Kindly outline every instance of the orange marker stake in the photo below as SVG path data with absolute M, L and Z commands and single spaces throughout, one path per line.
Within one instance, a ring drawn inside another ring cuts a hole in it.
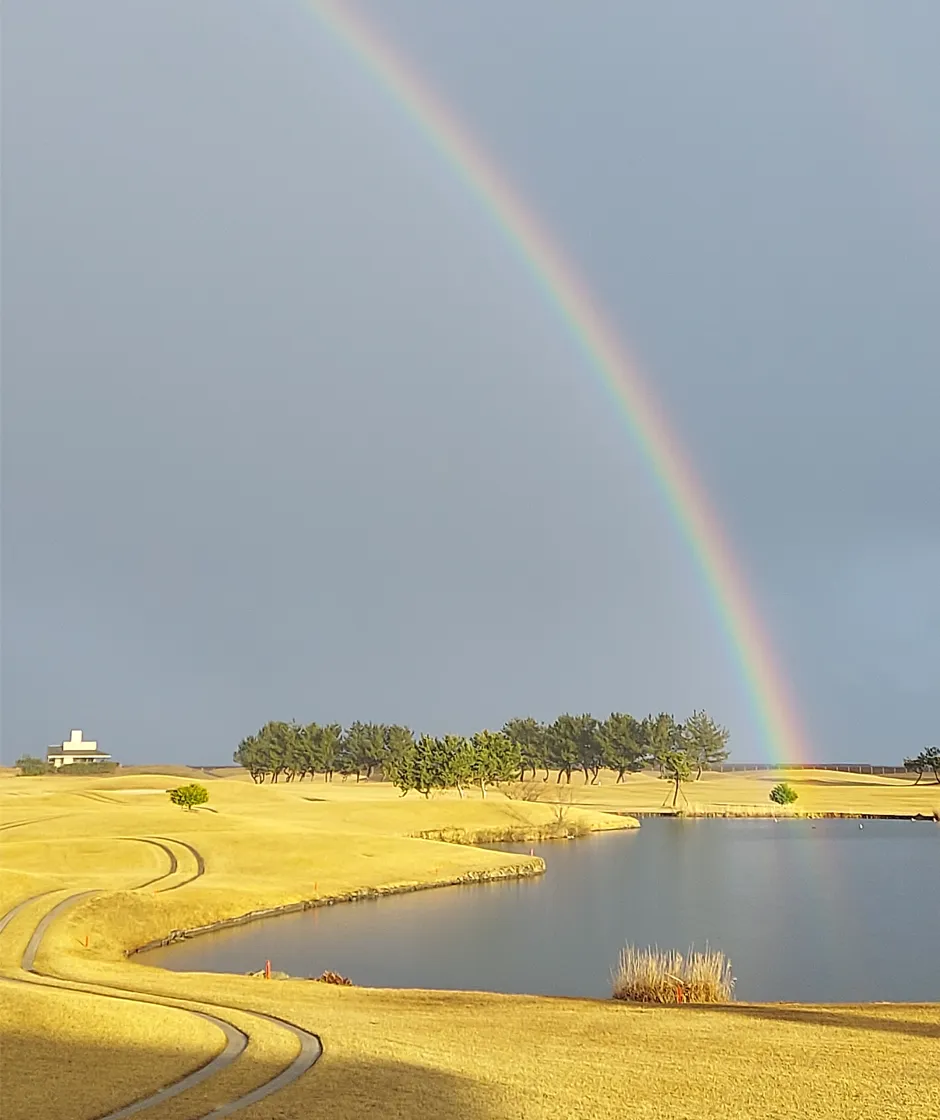
M 265 972 L 264 970 L 265 979 L 271 979 L 271 964 L 270 960 L 266 960 L 265 965 Z

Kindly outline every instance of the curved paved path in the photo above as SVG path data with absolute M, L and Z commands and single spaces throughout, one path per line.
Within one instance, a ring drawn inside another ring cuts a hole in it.
M 97 1120 L 121 1120 L 178 1095 L 230 1067 L 244 1053 L 250 1037 L 232 1022 L 168 997 L 162 998 L 113 985 L 94 985 L 65 980 L 39 972 L 34 964 L 43 939 L 51 924 L 69 909 L 99 891 L 88 890 L 67 896 L 45 914 L 31 934 L 22 959 L 22 969 L 32 974 L 29 980 L 0 976 L 3 983 L 36 984 L 144 1004 L 175 1007 L 198 1017 L 218 1027 L 225 1037 L 225 1046 L 214 1058 L 170 1085 L 107 1114 Z M 204 1005 L 237 1012 L 248 1017 L 263 1020 L 291 1033 L 299 1044 L 299 1051 L 294 1060 L 279 1073 L 248 1092 L 221 1104 L 203 1115 L 210 1118 L 228 1116 L 278 1091 L 295 1081 L 311 1068 L 323 1052 L 322 1044 L 318 1036 L 286 1020 L 260 1012 L 227 1007 L 210 1001 L 198 1001 Z M 33 902 L 58 892 L 53 889 L 22 901 L 0 918 L 0 933 L 20 913 Z M 140 886 L 149 886 L 171 875 L 178 869 L 178 862 L 172 850 L 155 840 L 128 837 L 123 839 L 154 843 L 170 857 L 170 870 Z M 192 878 L 169 889 L 184 885 L 205 873 L 205 864 L 202 855 L 190 844 L 164 837 L 160 840 L 182 844 L 196 858 L 197 872 Z

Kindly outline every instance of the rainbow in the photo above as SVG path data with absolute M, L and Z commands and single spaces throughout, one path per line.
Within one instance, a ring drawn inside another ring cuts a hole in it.
M 708 589 L 710 601 L 745 685 L 770 760 L 781 764 L 809 761 L 810 755 L 799 714 L 775 660 L 771 642 L 747 590 L 747 586 L 719 520 L 680 445 L 636 365 L 600 311 L 596 300 L 558 247 L 493 162 L 397 51 L 346 2 L 305 0 L 320 23 L 420 131 L 494 221 L 548 301 L 571 332 L 618 407 L 682 536 L 686 540 Z

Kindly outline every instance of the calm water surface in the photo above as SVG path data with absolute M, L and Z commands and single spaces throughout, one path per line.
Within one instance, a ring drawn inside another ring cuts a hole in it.
M 363 986 L 443 988 L 608 997 L 611 969 L 624 942 L 683 949 L 708 943 L 731 956 L 738 999 L 757 1001 L 940 1001 L 940 829 L 934 824 L 893 821 L 773 821 L 647 819 L 639 830 L 533 846 L 549 865 L 540 879 L 438 889 L 271 918 L 147 953 L 145 962 L 177 970 L 247 973 L 271 959 L 273 967 L 301 977 L 336 970 Z M 500 846 L 528 854 L 531 844 Z

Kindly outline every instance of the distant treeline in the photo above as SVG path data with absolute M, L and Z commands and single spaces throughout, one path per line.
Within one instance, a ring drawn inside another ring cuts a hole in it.
M 234 754 L 234 761 L 247 769 L 255 782 L 301 779 L 321 773 L 330 781 L 337 772 L 345 778 L 355 774 L 357 781 L 380 773 L 406 793 L 413 788 L 427 797 L 432 789 L 457 789 L 461 796 L 466 785 L 478 785 L 484 796 L 488 784 L 536 777 L 541 770 L 545 782 L 557 770 L 556 782 L 571 782 L 572 772 L 583 771 L 585 784 L 597 782 L 601 769 L 615 771 L 618 780 L 653 764 L 663 776 L 682 782 L 727 759 L 728 731 L 699 710 L 682 723 L 665 713 L 638 719 L 626 713 L 613 713 L 603 721 L 589 715 L 562 715 L 549 725 L 529 717 L 508 720 L 499 731 L 484 730 L 471 735 L 417 736 L 405 726 L 356 722 L 345 729 L 340 725 L 273 721 L 242 741 Z

